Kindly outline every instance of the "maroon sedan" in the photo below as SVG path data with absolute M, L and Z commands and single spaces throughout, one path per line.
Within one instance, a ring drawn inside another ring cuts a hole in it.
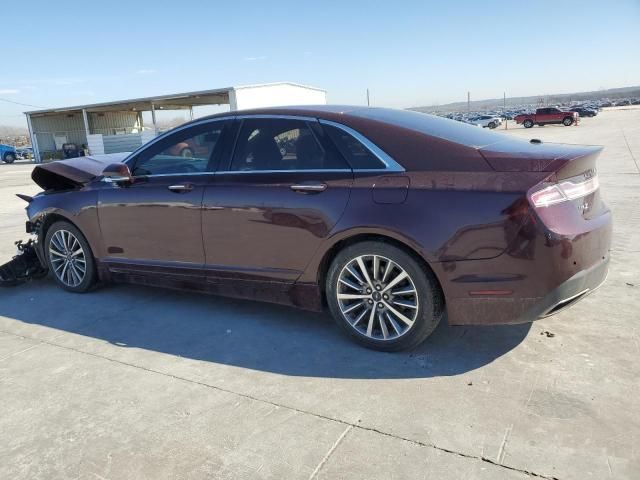
M 606 278 L 611 232 L 611 214 L 601 199 L 595 165 L 601 148 L 519 140 L 456 122 L 415 112 L 373 108 L 324 106 L 274 108 L 217 115 L 187 123 L 157 138 L 131 154 L 107 157 L 86 157 L 36 166 L 31 177 L 45 190 L 29 201 L 27 230 L 37 235 L 38 254 L 59 285 L 72 292 L 87 292 L 99 279 L 198 291 L 285 304 L 315 311 L 327 305 L 340 327 L 366 347 L 390 351 L 414 347 L 431 334 L 446 311 L 450 325 L 525 323 L 557 312 L 597 288 Z M 188 157 L 176 153 L 176 145 L 191 144 L 194 138 L 210 139 Z

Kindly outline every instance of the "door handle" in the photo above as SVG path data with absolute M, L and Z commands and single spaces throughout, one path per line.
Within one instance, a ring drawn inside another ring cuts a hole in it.
M 168 189 L 173 192 L 180 193 L 185 193 L 193 190 L 193 186 L 194 185 L 186 183 L 188 184 L 180 184 L 172 185 L 168 186 Z
M 319 193 L 325 191 L 327 188 L 327 184 L 323 183 L 312 184 L 295 184 L 290 186 L 291 190 L 301 193 Z

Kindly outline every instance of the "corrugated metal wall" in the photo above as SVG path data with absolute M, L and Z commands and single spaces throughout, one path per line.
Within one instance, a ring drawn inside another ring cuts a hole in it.
M 41 155 L 46 152 L 51 152 L 55 151 L 54 134 L 66 135 L 68 143 L 75 143 L 80 146 L 87 143 L 82 114 L 76 113 L 74 114 L 62 114 L 53 116 L 33 117 L 31 119 L 33 130 L 36 136 L 39 150 Z
M 126 135 L 117 135 L 103 136 L 104 149 L 104 153 L 108 154 L 110 153 L 127 152 L 131 152 L 141 146 L 142 143 L 140 134 L 130 134 Z
M 124 133 L 129 134 L 135 129 L 139 129 L 137 112 L 111 112 L 97 113 L 88 113 L 89 126 L 92 134 L 99 133 L 105 135 L 111 135 L 115 134 L 115 129 L 124 129 Z
M 104 144 L 103 140 L 104 136 L 100 134 L 89 134 L 88 137 L 88 144 L 89 151 L 91 155 L 95 155 L 104 154 Z
M 62 113 L 58 115 L 36 116 L 31 117 L 33 131 L 38 143 L 38 149 L 42 158 L 56 151 L 54 135 L 65 135 L 68 143 L 74 143 L 80 146 L 87 144 L 87 140 L 82 113 L 77 113 Z M 140 134 L 134 134 L 134 138 L 109 140 L 109 136 L 115 136 L 116 131 L 131 135 L 134 130 L 139 130 L 137 112 L 106 112 L 102 113 L 88 112 L 88 118 L 91 134 L 104 134 L 105 143 L 105 153 L 131 151 L 141 145 Z M 130 135 L 117 135 L 117 137 L 127 137 Z

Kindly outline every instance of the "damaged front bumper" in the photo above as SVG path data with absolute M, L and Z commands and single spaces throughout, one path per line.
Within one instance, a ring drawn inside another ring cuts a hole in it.
M 29 239 L 25 244 L 22 240 L 15 242 L 18 252 L 10 261 L 0 266 L 0 287 L 4 287 L 15 286 L 26 282 L 32 279 L 45 277 L 48 271 L 41 262 L 38 254 L 37 245 L 33 239 Z

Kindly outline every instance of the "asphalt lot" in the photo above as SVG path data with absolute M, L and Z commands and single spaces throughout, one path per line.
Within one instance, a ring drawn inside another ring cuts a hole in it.
M 495 327 L 450 327 L 443 323 L 429 340 L 413 353 L 383 354 L 362 349 L 343 337 L 327 316 L 263 304 L 122 285 L 104 287 L 84 296 L 65 293 L 47 279 L 0 292 L 0 479 L 103 478 L 226 478 L 501 479 L 550 478 L 567 479 L 640 478 L 640 155 L 640 107 L 608 110 L 576 127 L 510 128 L 505 134 L 551 141 L 605 145 L 598 167 L 603 193 L 616 218 L 609 279 L 602 288 L 565 312 L 530 325 Z M 38 191 L 29 178 L 30 164 L 0 165 L 0 258 L 10 258 L 13 240 L 24 238 L 24 203 L 12 195 Z

